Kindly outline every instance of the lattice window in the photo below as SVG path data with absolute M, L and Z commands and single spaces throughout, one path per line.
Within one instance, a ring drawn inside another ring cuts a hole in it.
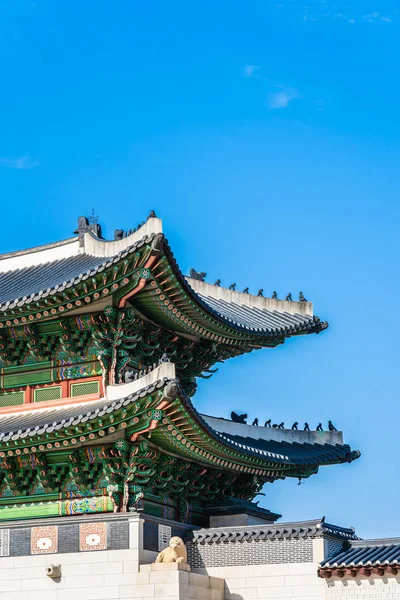
M 12 392 L 4 393 L 0 394 L 0 407 L 14 406 L 24 404 L 25 392 L 23 391 L 18 391 L 16 392 Z
M 10 533 L 9 529 L 4 529 L 0 530 L 0 557 L 2 557 L 9 556 L 10 548 L 10 537 L 9 533 Z
M 93 394 L 99 394 L 100 390 L 100 385 L 98 379 L 97 381 L 93 381 L 71 384 L 70 393 L 71 397 L 83 396 Z
M 170 539 L 171 539 L 171 527 L 169 526 L 159 524 L 158 527 L 158 550 L 161 551 L 167 547 L 168 547 Z
M 41 402 L 46 401 L 57 400 L 62 398 L 62 386 L 51 386 L 44 388 L 38 388 L 34 390 L 33 397 L 33 402 Z

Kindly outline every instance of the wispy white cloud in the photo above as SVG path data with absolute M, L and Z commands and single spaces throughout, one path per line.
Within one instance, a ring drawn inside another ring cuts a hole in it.
M 26 156 L 22 156 L 15 158 L 0 158 L 0 167 L 7 168 L 23 170 L 28 170 L 36 167 L 40 164 L 38 160 L 31 159 L 29 155 L 24 155 Z
M 292 100 L 300 97 L 299 91 L 294 89 L 282 89 L 281 91 L 273 92 L 267 95 L 267 105 L 270 110 L 287 108 L 287 107 Z
M 266 100 L 267 106 L 270 110 L 286 108 L 293 99 L 301 97 L 300 92 L 296 89 L 282 84 L 262 74 L 263 67 L 258 65 L 246 65 L 243 70 L 243 75 L 248 78 L 256 79 L 258 83 L 261 83 L 266 91 L 269 89 Z
M 362 17 L 364 19 L 368 22 L 373 23 L 385 22 L 389 23 L 392 21 L 391 17 L 383 15 L 382 15 L 378 12 L 373 12 L 368 14 L 367 14 Z
M 364 15 L 360 10 L 356 10 L 356 7 L 346 0 L 308 0 L 305 2 L 298 2 L 297 4 L 292 0 L 282 0 L 279 4 L 275 5 L 276 9 L 282 14 L 285 9 L 296 15 L 297 18 L 302 18 L 302 20 L 310 25 L 323 19 L 331 19 L 346 22 L 352 25 L 361 21 L 365 23 L 382 24 L 384 23 L 389 24 L 395 19 L 395 15 L 400 12 L 398 8 L 384 14 L 376 10 Z M 377 1 L 377 8 L 379 8 L 379 2 Z
M 244 68 L 243 72 L 245 77 L 252 77 L 258 73 L 262 68 L 261 66 L 253 65 L 246 65 Z

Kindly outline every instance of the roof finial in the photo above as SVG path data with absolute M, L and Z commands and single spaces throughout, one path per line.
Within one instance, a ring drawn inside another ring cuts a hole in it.
M 99 217 L 95 214 L 95 210 L 93 207 L 92 210 L 91 214 L 89 218 L 89 223 L 90 225 L 94 225 L 98 223 Z
M 80 216 L 78 219 L 78 226 L 74 233 L 75 234 L 81 235 L 89 231 L 89 220 L 84 216 Z
M 78 227 L 73 233 L 79 235 L 80 241 L 79 241 L 81 248 L 84 244 L 84 234 L 90 231 L 99 238 L 102 238 L 101 227 L 98 223 L 98 218 L 95 214 L 94 208 L 92 209 L 92 213 L 90 217 L 80 216 L 78 219 Z
M 151 218 L 157 218 L 156 215 L 155 211 L 153 210 L 151 210 L 147 218 L 148 221 Z

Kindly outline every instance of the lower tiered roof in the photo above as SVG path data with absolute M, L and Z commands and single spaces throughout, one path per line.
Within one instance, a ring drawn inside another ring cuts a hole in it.
M 132 442 L 144 437 L 157 448 L 188 460 L 232 472 L 257 476 L 261 483 L 287 477 L 306 477 L 318 471 L 319 466 L 350 462 L 360 455 L 343 442 L 340 432 L 294 432 L 290 430 L 263 430 L 264 439 L 260 438 L 260 429 L 200 415 L 184 392 L 176 377 L 174 364 L 163 363 L 148 374 L 131 383 L 109 386 L 105 398 L 80 403 L 64 401 L 57 406 L 53 401 L 37 405 L 20 407 L 0 417 L 0 457 L 17 456 L 22 454 L 51 451 L 107 442 L 108 437 L 119 432 Z M 217 421 L 219 430 L 214 427 Z

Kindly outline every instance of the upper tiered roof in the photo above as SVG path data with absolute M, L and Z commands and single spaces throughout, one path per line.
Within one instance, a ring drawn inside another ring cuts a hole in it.
M 114 241 L 106 241 L 98 237 L 89 225 L 81 227 L 79 236 L 52 244 L 0 256 L 0 327 L 31 323 L 91 307 L 91 310 L 101 309 L 106 297 L 113 296 L 118 306 L 125 306 L 128 301 L 150 319 L 175 331 L 241 347 L 251 342 L 255 346 L 276 346 L 290 336 L 321 331 L 327 327 L 327 323 L 314 316 L 311 302 L 295 302 L 261 297 L 229 290 L 183 276 L 162 231 L 161 220 L 152 215 L 135 233 Z

